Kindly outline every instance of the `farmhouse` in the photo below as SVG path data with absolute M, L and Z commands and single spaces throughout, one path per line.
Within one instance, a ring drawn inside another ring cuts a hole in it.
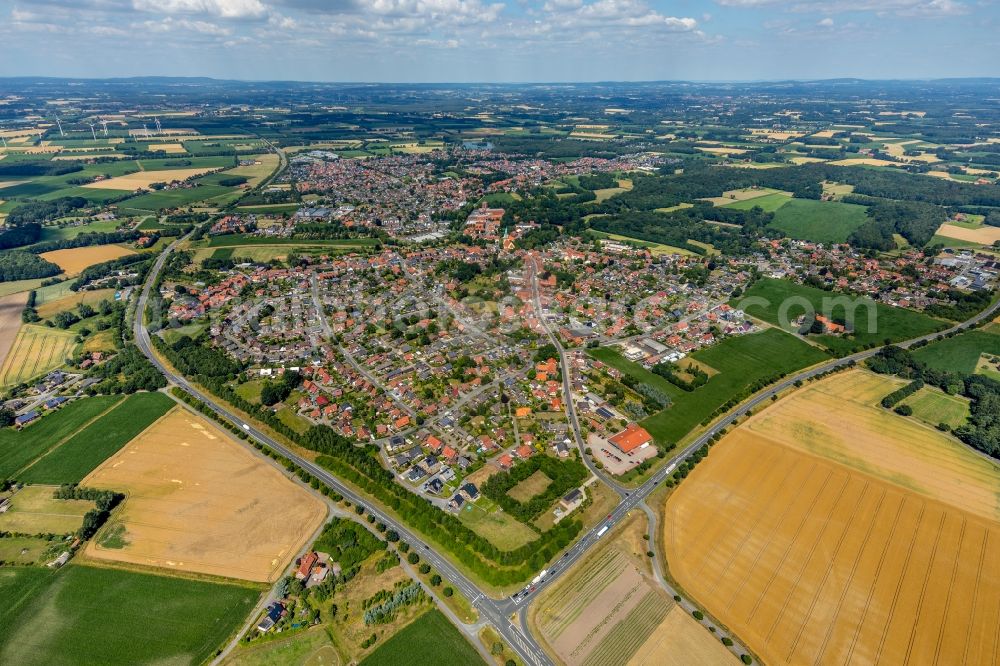
M 295 578 L 299 580 L 305 580 L 312 574 L 312 570 L 319 560 L 319 555 L 315 552 L 308 552 L 300 561 L 300 565 L 295 574 Z

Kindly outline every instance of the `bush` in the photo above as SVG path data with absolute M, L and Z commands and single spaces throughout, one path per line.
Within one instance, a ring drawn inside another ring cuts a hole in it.
M 904 404 L 896 407 L 894 411 L 898 414 L 902 416 L 910 416 L 913 414 L 913 410 L 911 406 Z
M 743 663 L 748 665 L 753 663 L 753 662 L 752 658 L 748 655 L 746 654 L 742 654 L 740 658 Z
M 450 587 L 445 587 L 443 590 L 443 594 L 445 597 L 449 597 L 453 596 L 454 592 L 452 588 Z
M 412 564 L 416 564 L 419 562 L 420 558 L 418 554 L 414 552 L 410 552 L 407 558 L 408 563 Z
M 730 647 L 733 645 L 733 641 L 729 637 L 725 636 L 723 637 L 722 637 L 721 641 L 725 646 Z
M 695 610 L 692 614 L 695 619 L 699 621 L 703 621 L 704 617 L 703 613 L 699 610 Z

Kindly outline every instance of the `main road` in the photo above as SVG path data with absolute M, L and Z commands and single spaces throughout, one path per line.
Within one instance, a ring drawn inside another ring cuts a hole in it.
M 494 599 L 487 596 L 446 558 L 428 545 L 396 519 L 371 506 L 368 501 L 327 471 L 288 448 L 237 415 L 163 364 L 151 348 L 149 332 L 144 322 L 144 314 L 151 290 L 169 254 L 183 238 L 170 245 L 157 259 L 140 294 L 135 311 L 134 334 L 136 344 L 153 365 L 171 382 L 207 405 L 216 415 L 240 428 L 255 440 L 292 461 L 352 502 L 365 507 L 375 518 L 394 530 L 414 547 L 420 555 L 465 594 L 484 620 L 490 623 L 527 665 L 542 666 L 553 663 L 526 628 L 515 627 L 510 618 L 518 614 L 524 618 L 523 608 L 585 555 L 610 529 L 638 507 L 673 470 L 720 431 L 794 384 L 873 356 L 879 349 L 868 350 L 812 367 L 782 381 L 757 394 L 723 417 L 678 453 L 637 489 L 628 490 L 618 485 L 612 486 L 622 494 L 622 500 L 607 517 L 586 533 L 529 586 L 512 597 Z M 945 331 L 915 338 L 898 344 L 904 348 L 980 322 L 993 315 L 1000 307 L 998 300 L 978 315 Z M 565 358 L 560 353 L 562 364 L 566 404 L 572 403 Z M 536 283 L 534 295 L 539 314 L 543 315 Z M 574 431 L 578 445 L 583 441 L 576 425 Z M 539 267 L 533 262 L 533 280 Z M 571 423 L 576 424 L 575 413 L 571 412 Z M 549 331 L 543 317 L 543 326 Z
M 441 555 L 396 519 L 371 505 L 368 501 L 327 471 L 282 444 L 236 414 L 165 365 L 153 351 L 149 332 L 144 320 L 144 315 L 150 294 L 169 254 L 182 239 L 178 239 L 160 254 L 150 271 L 137 302 L 133 330 L 136 345 L 157 369 L 171 382 L 209 407 L 215 414 L 244 431 L 248 436 L 298 465 L 356 505 L 364 506 L 370 514 L 396 532 L 420 554 L 422 560 L 433 566 L 445 578 L 452 582 L 469 600 L 486 622 L 490 623 L 525 663 L 535 666 L 548 666 L 551 661 L 530 635 L 526 635 L 510 621 L 508 599 L 494 600 L 486 595 L 445 557 Z

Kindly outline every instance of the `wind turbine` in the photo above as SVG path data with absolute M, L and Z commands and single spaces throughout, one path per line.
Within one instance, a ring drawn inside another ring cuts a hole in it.
M 155 117 L 154 119 L 156 127 L 157 133 L 158 134 L 160 134 L 162 130 L 161 129 L 161 125 L 160 121 L 158 117 Z
M 103 133 L 106 138 L 108 135 L 107 121 L 103 119 L 101 119 L 101 123 L 103 127 Z
M 92 131 L 92 135 L 95 142 L 97 141 L 96 136 L 95 125 L 92 123 L 88 123 Z
M 6 151 L 7 146 L 6 141 L 4 137 L 0 137 L 0 141 L 2 141 L 3 145 L 3 147 Z
M 55 118 L 60 134 L 61 137 L 65 137 L 65 135 L 62 128 L 60 120 L 58 116 Z
M 145 137 L 147 138 L 151 137 L 147 126 L 144 122 L 143 124 L 143 128 Z

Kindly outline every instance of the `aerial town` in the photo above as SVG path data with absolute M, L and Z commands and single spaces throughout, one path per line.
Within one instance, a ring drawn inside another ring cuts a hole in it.
M 0 590 L 15 601 L 0 613 L 0 662 L 22 664 L 417 664 L 519 666 L 859 663 L 994 663 L 997 581 L 988 570 L 997 557 L 1000 372 L 1000 117 L 977 105 L 1000 94 L 990 82 L 883 84 L 589 84 L 582 87 L 304 84 L 201 80 L 89 82 L 0 78 Z

